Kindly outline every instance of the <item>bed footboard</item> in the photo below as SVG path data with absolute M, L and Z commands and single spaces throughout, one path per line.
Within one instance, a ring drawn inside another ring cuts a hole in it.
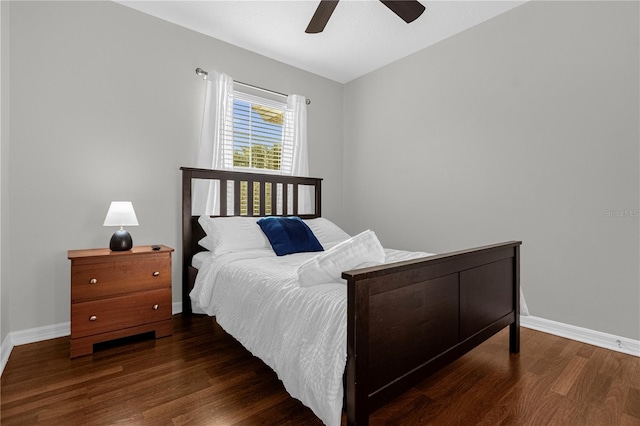
M 350 425 L 368 425 L 368 415 L 382 405 L 440 368 L 458 358 L 504 328 L 510 326 L 510 352 L 519 353 L 519 249 L 522 242 L 515 241 L 392 264 L 344 272 L 343 277 L 348 281 L 347 360 L 347 420 Z

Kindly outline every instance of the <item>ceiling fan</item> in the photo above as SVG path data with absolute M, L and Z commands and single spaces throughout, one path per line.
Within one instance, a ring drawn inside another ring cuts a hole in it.
M 424 11 L 426 7 L 416 0 L 399 1 L 389 0 L 379 0 L 386 6 L 407 23 L 411 22 L 418 18 Z M 323 31 L 328 21 L 337 5 L 339 0 L 321 0 L 305 32 L 311 34 L 319 33 Z

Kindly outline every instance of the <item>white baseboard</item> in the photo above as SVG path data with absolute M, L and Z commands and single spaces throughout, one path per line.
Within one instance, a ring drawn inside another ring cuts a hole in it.
M 176 302 L 172 303 L 172 314 L 174 315 L 182 313 L 182 302 Z
M 635 356 L 640 357 L 640 340 L 631 339 L 567 324 L 562 323 L 533 316 L 520 316 L 520 322 L 521 326 L 543 332 L 574 340 L 592 345 Z
M 57 324 L 30 329 L 13 332 L 10 333 L 11 339 L 13 346 L 17 346 L 41 341 L 70 335 L 70 322 L 66 322 Z
M 70 335 L 70 322 L 63 323 L 23 330 L 9 333 L 2 343 L 0 350 L 1 357 L 0 358 L 0 375 L 1 375 L 8 360 L 14 346 L 17 346 L 41 341 Z

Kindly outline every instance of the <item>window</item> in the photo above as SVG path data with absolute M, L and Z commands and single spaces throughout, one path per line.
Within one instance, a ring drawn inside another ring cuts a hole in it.
M 258 169 L 262 172 L 275 171 L 280 172 L 281 166 L 284 126 L 284 116 L 286 109 L 285 103 L 270 100 L 234 90 L 233 101 L 233 162 L 234 168 Z

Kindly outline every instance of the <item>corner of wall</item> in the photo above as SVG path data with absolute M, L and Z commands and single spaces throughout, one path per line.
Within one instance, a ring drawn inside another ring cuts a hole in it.
M 0 349 L 0 376 L 1 376 L 7 363 L 13 348 L 13 344 L 11 340 L 10 332 L 3 340 Z
M 0 341 L 2 341 L 2 363 L 0 367 L 4 368 L 5 358 L 5 342 L 9 340 L 10 320 L 8 315 L 9 295 L 5 280 L 6 270 L 2 264 L 4 258 L 1 253 L 6 246 L 7 234 L 2 232 L 3 224 L 6 220 L 5 208 L 7 204 L 5 199 L 7 194 L 7 172 L 8 158 L 7 154 L 9 135 L 9 41 L 9 2 L 0 2 L 0 117 Z

